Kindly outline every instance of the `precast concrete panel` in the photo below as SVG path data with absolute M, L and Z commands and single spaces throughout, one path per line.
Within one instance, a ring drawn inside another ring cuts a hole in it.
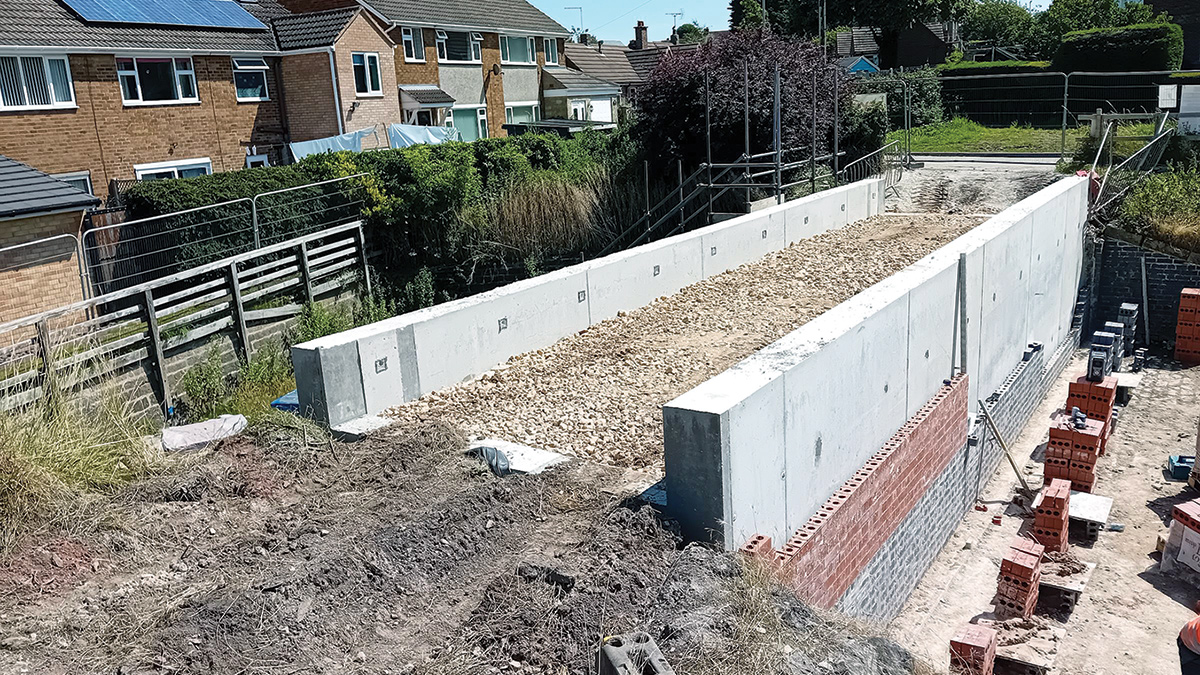
M 504 362 L 511 356 L 547 346 L 561 338 L 589 326 L 587 273 L 577 268 L 569 268 L 481 294 L 443 314 L 414 324 L 414 342 L 418 356 L 418 370 L 422 391 L 429 392 L 461 382 Z
M 704 278 L 708 278 L 762 258 L 769 253 L 783 249 L 785 245 L 785 214 L 781 212 L 760 212 L 747 219 L 736 219 L 704 231 L 701 241 Z
M 853 223 L 867 218 L 873 215 L 871 193 L 877 181 L 865 180 L 853 183 L 847 186 L 846 201 L 846 215 L 848 223 Z
M 781 442 L 785 431 L 785 423 L 778 411 L 785 409 L 785 382 L 783 377 L 777 377 L 757 389 L 728 411 L 729 436 L 726 448 L 730 487 L 729 520 L 725 529 L 725 548 L 737 547 L 757 531 L 787 538 L 780 526 L 787 518 L 787 464 L 785 443 Z
M 646 305 L 661 297 L 670 295 L 703 278 L 702 233 L 698 231 L 681 236 L 674 237 L 600 259 L 589 265 L 587 272 L 587 283 L 591 304 L 593 321 L 597 322 L 616 316 L 618 312 L 632 310 Z
M 855 311 L 825 313 L 832 319 L 827 326 L 816 326 L 809 334 L 817 338 L 818 349 L 785 371 L 786 407 L 775 412 L 784 419 L 787 466 L 787 518 L 781 525 L 789 534 L 799 528 L 842 483 L 849 478 L 906 420 L 907 340 L 908 295 L 902 293 L 883 302 L 858 296 L 846 310 L 864 310 L 867 316 L 854 317 Z M 815 320 L 797 330 L 805 331 Z M 740 449 L 731 445 L 731 455 Z
M 982 332 L 980 346 L 981 375 L 977 392 L 991 392 L 998 388 L 1014 364 L 1020 361 L 1029 334 L 1028 325 L 1031 296 L 1029 285 L 1030 230 L 1032 226 L 1032 214 L 1022 217 L 984 245 L 982 314 L 981 323 Z
M 403 402 L 403 380 L 396 331 L 382 331 L 378 333 L 360 338 L 357 342 L 366 414 L 374 414 Z
M 907 360 L 908 366 L 906 400 L 906 419 L 913 416 L 940 388 L 944 380 L 952 377 L 951 367 L 958 357 L 959 345 L 957 332 L 958 266 L 957 257 L 948 255 L 936 262 L 932 262 L 926 270 L 927 280 L 913 288 L 908 295 L 909 302 Z
M 833 229 L 842 227 L 848 224 L 846 212 L 846 188 L 842 187 L 801 200 L 788 210 L 785 217 L 786 241 L 789 245 Z
M 1059 344 L 1069 327 L 1063 320 L 1063 316 L 1071 316 L 1073 312 L 1073 299 L 1068 305 L 1062 292 L 1062 277 L 1071 277 L 1066 260 L 1067 241 L 1071 228 L 1062 226 L 1067 222 L 1065 215 L 1067 209 L 1066 200 L 1048 205 L 1032 214 L 1031 239 L 1029 268 L 1030 272 L 1029 321 L 1027 342 L 1039 341 L 1048 347 Z

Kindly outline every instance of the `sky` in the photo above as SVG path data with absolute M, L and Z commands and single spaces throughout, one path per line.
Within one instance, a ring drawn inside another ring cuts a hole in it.
M 674 20 L 680 23 L 693 22 L 716 30 L 727 29 L 729 19 L 728 0 L 692 0 L 688 3 L 681 0 L 532 0 L 533 4 L 568 29 L 580 26 L 580 10 L 565 7 L 583 7 L 583 26 L 600 39 L 609 42 L 627 42 L 633 38 L 633 27 L 639 19 L 645 22 L 650 29 L 649 34 L 652 40 L 664 40 L 669 37 Z M 1025 0 L 1036 9 L 1044 9 L 1050 0 Z M 683 13 L 677 19 L 668 13 Z

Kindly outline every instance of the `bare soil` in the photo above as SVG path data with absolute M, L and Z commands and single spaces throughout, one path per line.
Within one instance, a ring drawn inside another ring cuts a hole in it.
M 1020 163 L 1015 160 L 980 158 L 966 160 L 929 160 L 924 167 L 905 171 L 903 179 L 897 188 L 898 194 L 889 196 L 886 208 L 889 212 L 907 213 L 995 214 L 1063 177 L 1055 172 L 1053 165 Z
M 880 216 L 810 238 L 764 258 L 687 287 L 680 292 L 591 327 L 548 348 L 518 356 L 480 377 L 392 409 L 388 414 L 406 423 L 431 418 L 448 419 L 473 436 L 499 438 L 613 465 L 661 474 L 663 441 L 661 406 L 838 304 L 914 262 L 983 221 L 979 218 L 941 215 Z
M 1163 467 L 1169 454 L 1194 454 L 1200 406 L 1200 368 L 1181 369 L 1174 362 L 1153 362 L 1128 406 L 1120 411 L 1119 423 L 1098 466 L 1096 493 L 1114 498 L 1110 522 L 1124 524 L 1124 532 L 1103 531 L 1094 546 L 1075 541 L 1070 558 L 1098 564 L 1076 608 L 1068 615 L 1049 615 L 1045 620 L 1067 632 L 1058 646 L 1053 675 L 1163 675 L 1180 671 L 1175 641 L 1182 625 L 1195 615 L 1190 608 L 1200 594 L 1191 574 L 1165 575 L 1158 571 L 1157 536 L 1164 531 L 1174 505 L 1200 496 L 1182 482 L 1168 480 Z M 1024 521 L 1009 505 L 1016 483 L 1011 468 L 1003 462 L 980 497 L 988 512 L 969 511 L 892 626 L 894 639 L 935 664 L 948 663 L 948 641 L 960 625 L 988 616 L 1001 557 Z M 1014 451 L 1029 482 L 1041 485 L 1040 450 L 1046 439 L 1050 418 L 1066 399 L 1067 383 L 1081 375 L 1084 361 L 1078 357 L 1053 387 L 1014 445 Z M 1005 514 L 1002 525 L 992 525 L 991 518 L 998 513 Z

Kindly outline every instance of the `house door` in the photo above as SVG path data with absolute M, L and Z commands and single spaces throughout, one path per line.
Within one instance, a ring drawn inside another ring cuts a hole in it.
M 588 114 L 588 101 L 580 99 L 570 100 L 570 118 L 576 120 L 585 120 L 589 119 Z

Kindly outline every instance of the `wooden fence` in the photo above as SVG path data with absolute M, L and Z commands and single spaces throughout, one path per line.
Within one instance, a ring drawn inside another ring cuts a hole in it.
M 228 335 L 239 359 L 246 360 L 253 354 L 255 337 L 281 332 L 283 322 L 301 312 L 302 305 L 344 290 L 357 276 L 370 285 L 361 220 L 354 221 L 209 263 L 190 270 L 0 325 L 0 410 L 10 410 L 56 392 L 78 390 L 103 378 L 126 377 L 134 386 L 149 385 L 155 400 L 166 411 L 173 405 L 173 371 L 167 367 L 172 354 L 194 364 L 199 350 L 217 335 Z

